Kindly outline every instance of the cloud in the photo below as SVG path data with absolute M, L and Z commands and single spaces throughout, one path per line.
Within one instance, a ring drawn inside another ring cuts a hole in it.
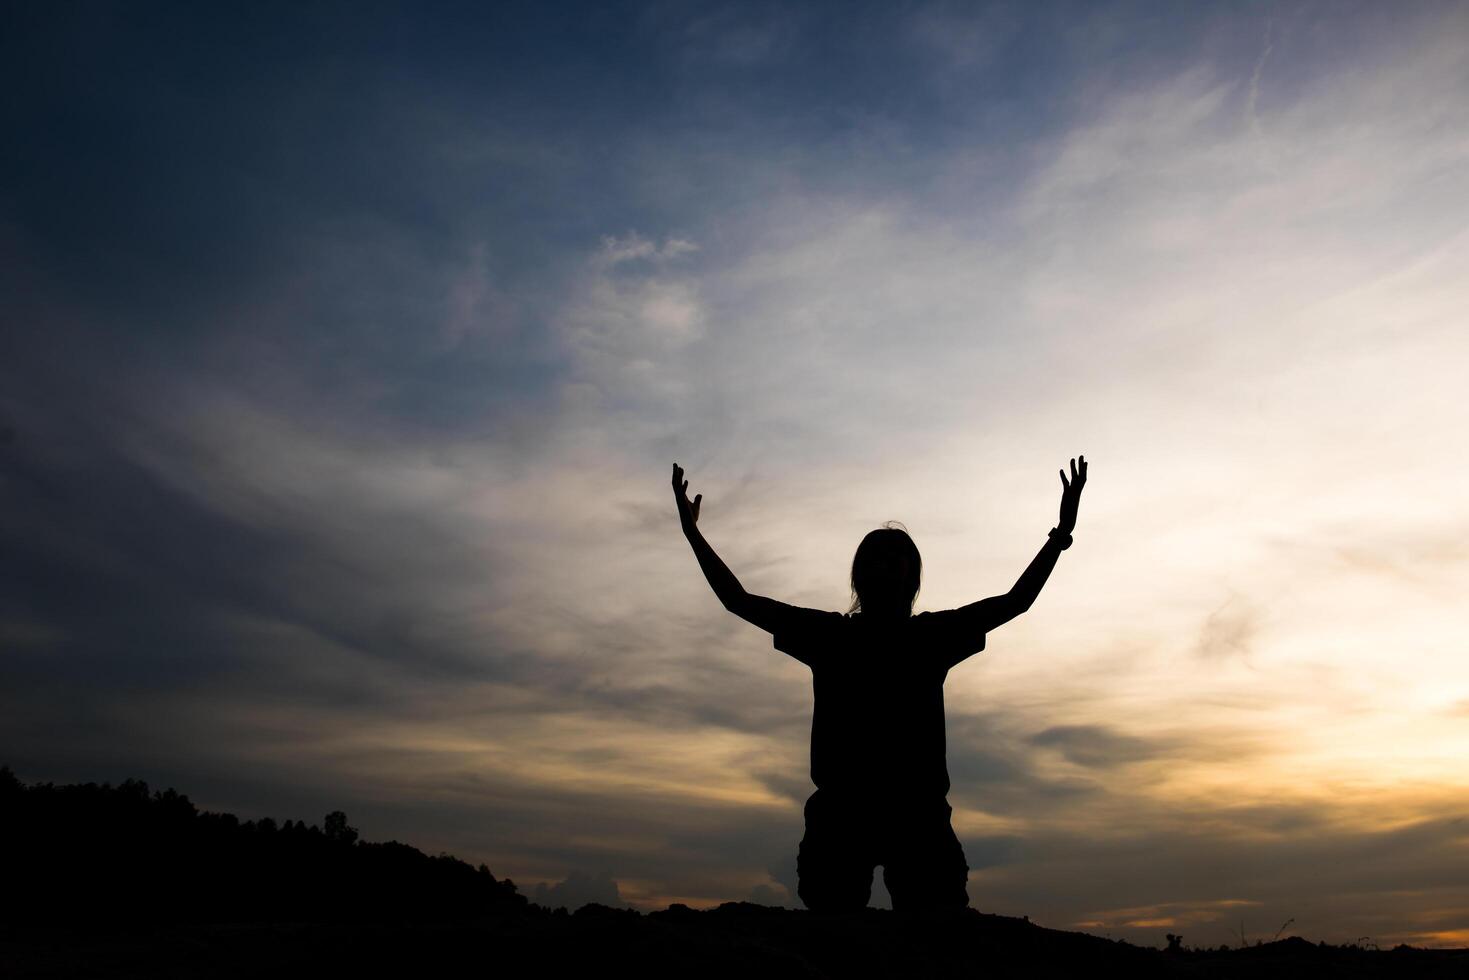
M 624 907 L 617 883 L 607 872 L 590 873 L 571 871 L 564 880 L 553 883 L 538 883 L 529 890 L 528 895 L 532 902 L 547 908 L 566 908 L 574 910 L 591 902 L 612 907 Z
M 1251 75 L 1246 110 L 1250 124 L 1254 132 L 1259 136 L 1260 128 L 1256 108 L 1258 103 L 1261 78 L 1266 64 L 1272 49 L 1271 37 L 1273 29 L 1273 20 L 1267 17 L 1263 41 L 1260 55 Z
M 698 244 L 676 237 L 668 238 L 661 247 L 635 232 L 630 232 L 624 237 L 609 235 L 603 236 L 601 248 L 596 257 L 596 264 L 611 267 L 638 260 L 649 260 L 656 263 L 667 262 L 698 250 Z
M 1163 927 L 1191 927 L 1190 944 L 1233 942 L 1242 919 L 1251 938 L 1269 934 L 1291 917 L 1297 934 L 1343 943 L 1365 934 L 1395 942 L 1407 934 L 1387 924 L 1447 906 L 1463 896 L 1461 888 L 1427 866 L 1437 860 L 1456 867 L 1465 857 L 1458 830 L 1431 821 L 1400 830 L 1368 833 L 1330 832 L 1306 813 L 1302 829 L 1316 832 L 1263 838 L 1250 835 L 1251 817 L 1241 813 L 1236 833 L 1189 834 L 1145 823 L 1112 840 L 1042 837 L 1028 840 L 1022 860 L 971 876 L 970 895 L 979 904 L 1000 910 L 1034 907 L 1047 888 L 1064 888 L 1067 910 L 1042 923 L 1056 927 L 1076 927 L 1155 944 Z M 1399 919 L 1359 896 L 1390 890 L 1414 909 Z M 1144 895 L 1175 895 L 1168 902 L 1138 901 Z
M 753 888 L 745 900 L 752 903 L 772 907 L 796 907 L 791 894 L 784 886 L 765 883 L 760 883 Z
M 1206 660 L 1213 660 L 1229 657 L 1247 657 L 1259 625 L 1259 615 L 1239 595 L 1232 595 L 1217 608 L 1211 611 L 1202 626 L 1197 650 L 1198 656 Z
M 913 36 L 919 44 L 939 54 L 946 60 L 945 70 L 970 69 L 988 64 L 1002 56 L 1024 23 L 1015 4 L 994 4 L 975 9 L 962 4 L 944 3 L 928 3 L 918 10 L 910 23 Z
M 1154 758 L 1158 747 L 1148 740 L 1120 734 L 1103 726 L 1093 725 L 1066 725 L 1047 728 L 1030 737 L 1030 744 L 1059 751 L 1066 760 L 1087 768 L 1104 769 Z

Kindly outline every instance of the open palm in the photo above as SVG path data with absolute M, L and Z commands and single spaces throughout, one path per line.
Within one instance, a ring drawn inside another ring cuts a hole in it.
M 1073 531 L 1076 523 L 1080 495 L 1087 478 L 1087 464 L 1083 455 L 1070 460 L 1071 478 L 1069 482 L 1064 470 L 1059 471 L 1063 485 L 1063 495 L 1060 507 L 1059 530 L 1068 535 Z
M 672 483 L 681 522 L 687 528 L 697 523 L 702 495 L 698 494 L 691 503 L 687 495 L 688 481 L 683 478 L 684 471 L 676 462 L 673 466 Z

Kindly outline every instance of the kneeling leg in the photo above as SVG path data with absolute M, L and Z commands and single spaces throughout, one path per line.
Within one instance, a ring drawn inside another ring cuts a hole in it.
M 950 824 L 951 809 L 946 803 L 927 819 L 906 824 L 889 846 L 884 867 L 884 882 L 890 893 L 895 911 L 939 909 L 962 909 L 968 906 L 967 884 L 968 868 L 962 847 Z
M 819 791 L 806 804 L 806 831 L 799 847 L 797 864 L 799 897 L 808 909 L 817 912 L 853 912 L 866 908 L 870 899 L 873 872 L 876 862 L 869 846 L 853 828 L 855 814 L 844 814 L 824 800 L 818 799 Z

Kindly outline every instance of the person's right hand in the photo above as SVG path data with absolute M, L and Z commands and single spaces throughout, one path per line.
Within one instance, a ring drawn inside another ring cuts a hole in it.
M 1080 494 L 1086 480 L 1087 472 L 1087 463 L 1082 455 L 1070 461 L 1072 480 L 1068 483 L 1064 469 L 1060 472 L 1063 488 L 1063 495 L 1060 507 L 1059 530 L 1063 533 L 1070 534 L 1075 528 Z
M 687 496 L 688 481 L 683 478 L 684 471 L 678 464 L 674 463 L 672 481 L 677 506 L 682 526 L 687 530 L 693 527 L 697 523 L 702 495 L 698 494 L 691 503 Z

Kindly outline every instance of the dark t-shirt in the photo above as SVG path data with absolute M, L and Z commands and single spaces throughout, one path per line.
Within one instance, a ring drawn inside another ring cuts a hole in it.
M 868 620 L 860 613 L 851 615 L 785 605 L 773 631 L 773 646 L 812 668 L 815 701 L 811 747 L 811 777 L 818 790 L 893 798 L 942 797 L 949 791 L 942 687 L 949 668 L 985 647 L 985 638 L 971 617 L 958 610 L 922 613 L 899 620 Z

